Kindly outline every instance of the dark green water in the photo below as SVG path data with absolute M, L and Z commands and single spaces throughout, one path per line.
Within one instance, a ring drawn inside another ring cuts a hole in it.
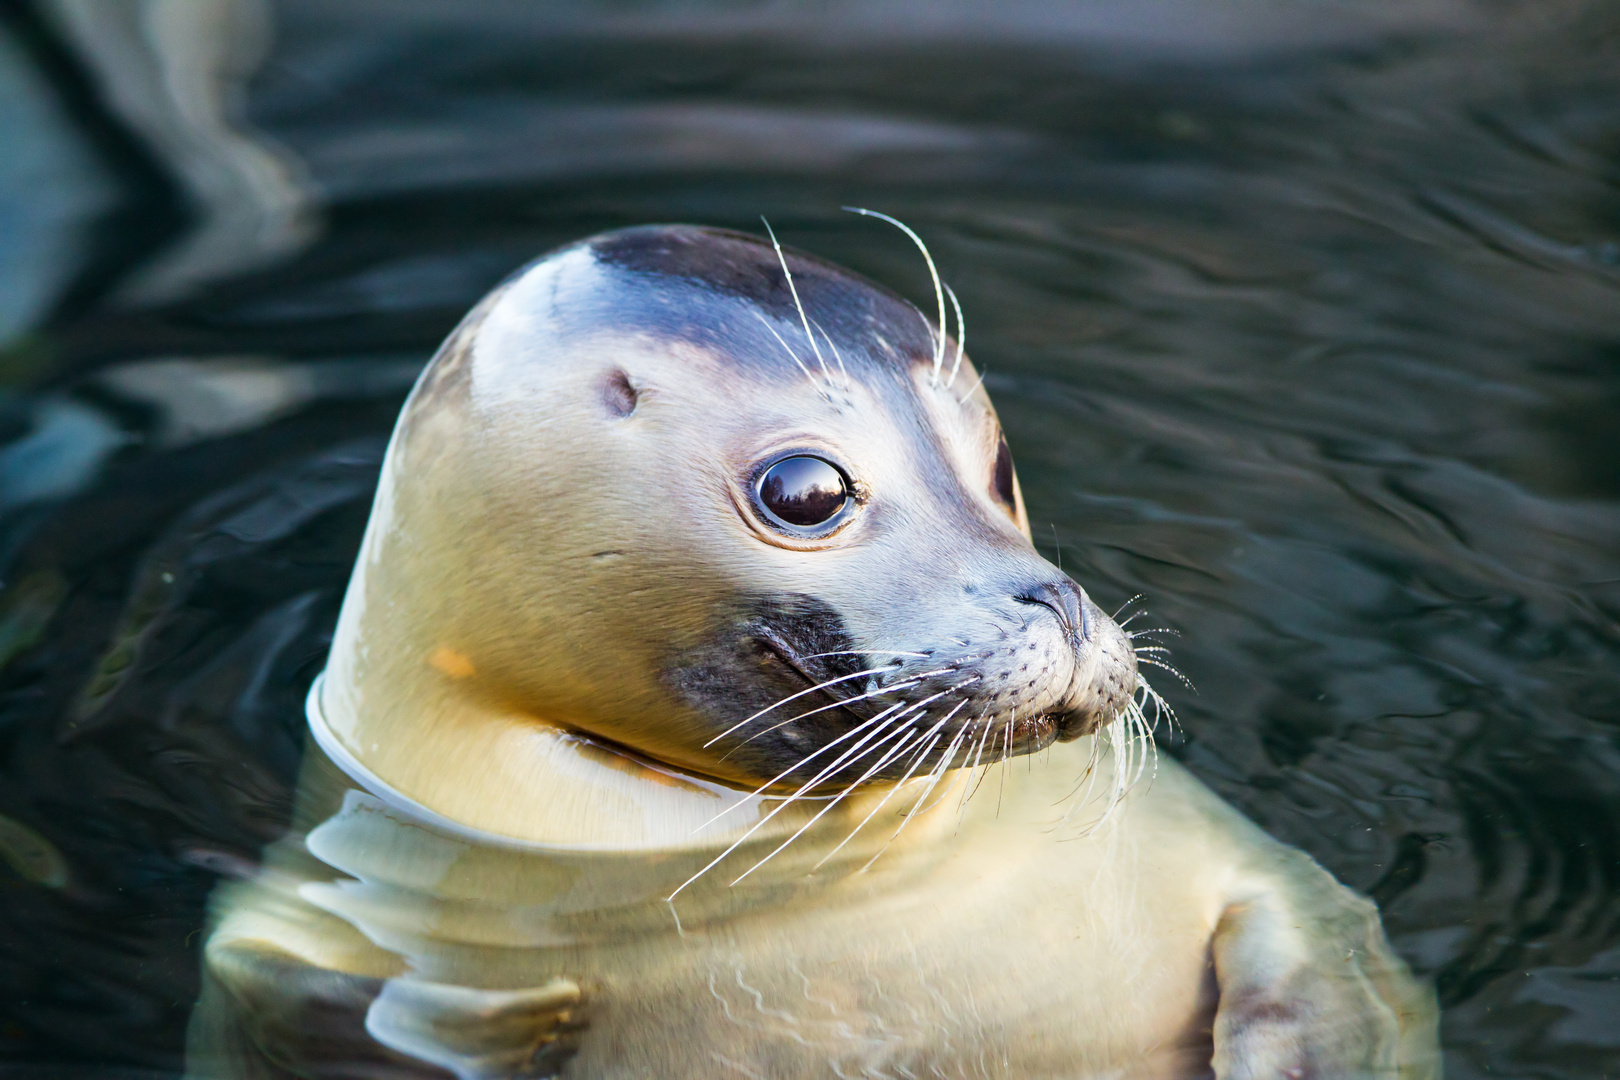
M 266 10 L 220 1 L 216 26 L 64 17 L 67 5 L 6 3 L 0 33 L 0 695 L 0 1075 L 126 1075 L 177 1070 L 206 894 L 220 875 L 243 875 L 284 821 L 302 738 L 301 697 L 321 663 L 392 419 L 416 370 L 463 311 L 508 270 L 549 247 L 608 227 L 674 219 L 754 229 L 765 213 L 784 239 L 923 297 L 926 273 L 895 233 L 837 209 L 852 202 L 901 216 L 925 236 L 968 313 L 968 342 L 1006 423 L 1038 539 L 1107 608 L 1142 593 L 1197 689 L 1166 687 L 1185 728 L 1160 743 L 1255 819 L 1379 901 L 1396 947 L 1440 989 L 1449 1077 L 1620 1076 L 1620 10 L 1608 3 L 1354 3 L 918 5 L 278 3 Z M 240 80 L 192 78 L 215 57 Z

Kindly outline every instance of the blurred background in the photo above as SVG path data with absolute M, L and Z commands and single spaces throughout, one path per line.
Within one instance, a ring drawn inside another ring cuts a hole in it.
M 552 246 L 616 225 L 679 220 L 756 230 L 764 213 L 784 239 L 922 298 L 927 274 L 903 236 L 837 209 L 855 203 L 898 215 L 922 233 L 958 293 L 1019 467 L 1038 544 L 1110 609 L 1141 593 L 1195 688 L 1158 679 L 1182 720 L 1159 744 L 1264 826 L 1378 901 L 1399 951 L 1439 989 L 1450 1078 L 1620 1075 L 1620 8 L 1604 0 L 918 0 L 523 2 L 504 0 L 0 0 L 0 1076 L 157 1078 L 179 1071 L 208 889 L 245 873 L 285 822 L 302 739 L 301 697 L 322 661 L 393 418 L 415 374 L 463 312 L 504 274 Z

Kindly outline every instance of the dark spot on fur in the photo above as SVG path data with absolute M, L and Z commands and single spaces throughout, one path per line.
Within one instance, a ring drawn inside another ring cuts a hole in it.
M 703 646 L 680 655 L 664 670 L 665 683 L 712 724 L 715 736 L 779 701 L 830 679 L 851 676 L 872 665 L 870 657 L 854 654 L 852 641 L 838 612 L 818 597 L 785 593 L 753 598 L 720 623 L 716 636 Z M 717 758 L 725 754 L 726 769 L 769 779 L 803 758 L 806 747 L 823 745 L 873 712 L 868 701 L 841 707 L 837 702 L 860 693 L 865 679 L 853 679 L 805 696 L 754 720 L 712 748 Z M 802 713 L 802 719 L 783 724 Z
M 783 325 L 781 333 L 803 344 L 799 310 L 775 250 L 761 237 L 730 230 L 675 225 L 638 227 L 605 234 L 588 242 L 598 264 L 625 272 L 628 283 L 638 278 L 642 285 L 626 290 L 618 307 L 622 325 L 639 325 L 657 333 L 696 342 L 735 362 L 798 369 L 768 330 L 749 317 L 738 321 L 727 301 L 744 300 Z M 783 248 L 798 297 L 820 332 L 831 336 L 847 366 L 869 370 L 932 360 L 933 344 L 914 308 L 891 290 L 825 260 L 791 248 Z
M 632 385 L 627 374 L 622 369 L 614 369 L 607 376 L 603 383 L 602 396 L 605 406 L 611 415 L 621 418 L 629 416 L 635 411 L 638 401 L 638 392 Z

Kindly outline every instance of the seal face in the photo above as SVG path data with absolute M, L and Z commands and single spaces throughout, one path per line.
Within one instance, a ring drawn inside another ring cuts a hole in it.
M 1115 718 L 1137 687 L 1134 652 L 1118 626 L 1033 548 L 1009 449 L 973 364 L 906 300 L 833 264 L 728 230 L 670 225 L 608 233 L 549 255 L 516 274 L 476 309 L 428 368 L 401 419 L 367 549 L 371 586 L 357 578 L 333 654 L 339 677 L 362 687 L 419 679 L 423 655 L 464 695 L 690 774 L 741 786 L 815 793 L 1024 753 L 1080 736 Z M 432 636 L 405 649 L 372 649 L 345 671 L 343 636 L 381 606 Z M 401 612 L 426 581 L 438 581 L 437 598 Z
M 1007 443 L 971 368 L 935 372 L 936 343 L 916 310 L 887 291 L 819 260 L 795 254 L 780 259 L 769 245 L 739 234 L 699 229 L 643 229 L 599 239 L 588 246 L 598 261 L 658 283 L 658 296 L 692 291 L 710 317 L 672 327 L 672 338 L 721 350 L 739 404 L 763 390 L 773 401 L 738 411 L 735 441 L 710 451 L 722 470 L 742 480 L 734 506 L 754 542 L 800 553 L 789 589 L 740 589 L 725 601 L 700 644 L 673 653 L 663 676 L 677 696 L 710 720 L 717 758 L 753 779 L 840 786 L 858 778 L 893 779 L 935 765 L 938 755 L 1021 753 L 1090 732 L 1117 713 L 1136 684 L 1133 654 L 1121 632 L 1076 585 L 1033 552 Z M 842 737 L 850 755 L 823 750 Z

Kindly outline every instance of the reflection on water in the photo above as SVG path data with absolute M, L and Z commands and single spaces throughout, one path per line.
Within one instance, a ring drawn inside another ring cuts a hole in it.
M 1620 746 L 1620 87 L 1613 56 L 1620 21 L 1604 3 L 1246 4 L 1021 5 L 987 27 L 950 5 L 791 10 L 700 5 L 444 7 L 413 2 L 214 4 L 208 33 L 174 29 L 173 5 L 43 2 L 8 7 L 0 30 L 3 244 L 0 590 L 0 887 L 5 893 L 0 1059 L 175 1070 L 196 981 L 203 900 L 217 879 L 247 875 L 286 823 L 301 744 L 301 696 L 320 666 L 386 437 L 412 371 L 481 291 L 537 251 L 609 226 L 678 219 L 750 228 L 765 212 L 784 238 L 922 296 L 912 252 L 838 206 L 875 205 L 919 228 L 959 293 L 1020 469 L 1037 537 L 1107 607 L 1145 593 L 1198 689 L 1173 695 L 1186 729 L 1163 744 L 1243 811 L 1379 900 L 1395 945 L 1441 988 L 1449 1075 L 1599 1076 L 1620 1068 Z

